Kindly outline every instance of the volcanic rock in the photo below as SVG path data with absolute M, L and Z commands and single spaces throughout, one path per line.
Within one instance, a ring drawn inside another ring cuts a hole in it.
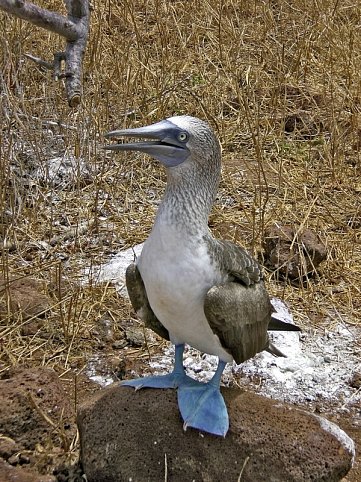
M 266 230 L 264 242 L 265 258 L 265 265 L 274 270 L 283 277 L 288 277 L 293 280 L 297 279 L 299 280 L 313 273 L 321 262 L 326 259 L 327 253 L 325 246 L 314 232 L 309 229 L 298 231 L 297 227 L 293 227 L 286 225 L 276 225 L 276 224 Z
M 190 480 L 211 482 L 225 480 L 251 482 L 286 482 L 323 481 L 332 482 L 341 480 L 351 468 L 354 456 L 354 443 L 338 426 L 322 418 L 277 401 L 246 392 L 228 388 L 222 390 L 230 417 L 230 430 L 224 439 L 191 429 L 184 432 L 178 409 L 176 390 L 143 389 L 136 392 L 131 388 L 117 385 L 98 392 L 79 408 L 77 420 L 80 433 L 82 463 L 88 482 L 112 482 L 125 481 L 142 482 L 166 480 L 181 482 Z
M 0 480 L 3 482 L 54 482 L 57 480 L 52 476 L 42 475 L 16 467 L 10 465 L 0 458 Z
M 51 306 L 51 301 L 49 297 L 43 293 L 41 283 L 35 279 L 27 277 L 19 278 L 18 279 L 11 275 L 9 279 L 5 279 L 3 275 L 0 275 L 0 318 L 10 315 L 14 317 L 19 317 L 20 316 L 24 319 L 31 318 L 45 313 Z
M 17 369 L 10 373 L 10 377 L 0 380 L 0 425 L 2 435 L 14 441 L 21 450 L 33 450 L 38 443 L 42 444 L 45 440 L 61 445 L 64 435 L 65 425 L 70 439 L 72 437 L 68 422 L 71 418 L 71 407 L 67 396 L 56 373 L 48 369 L 38 368 L 40 369 Z

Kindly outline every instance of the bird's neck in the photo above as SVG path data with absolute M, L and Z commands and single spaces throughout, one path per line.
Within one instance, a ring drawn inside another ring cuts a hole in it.
M 220 174 L 220 164 L 211 169 L 207 169 L 196 166 L 192 169 L 187 168 L 187 172 L 184 172 L 180 169 L 169 169 L 167 173 L 167 185 L 165 193 L 157 214 L 156 224 L 164 227 L 171 226 L 182 232 L 185 235 L 201 235 L 208 232 L 208 219 L 210 211 L 216 195 Z

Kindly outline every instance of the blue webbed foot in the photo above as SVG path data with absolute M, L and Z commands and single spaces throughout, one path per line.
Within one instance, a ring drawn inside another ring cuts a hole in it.
M 191 427 L 216 435 L 225 436 L 229 428 L 229 419 L 227 409 L 222 395 L 220 391 L 220 380 L 226 363 L 220 360 L 216 371 L 212 379 L 206 384 L 198 382 L 188 385 L 180 386 L 178 390 L 178 404 L 184 423 L 184 429 Z
M 181 385 L 185 385 L 188 383 L 188 379 L 191 380 L 186 374 L 172 372 L 172 373 L 165 375 L 156 376 L 152 376 L 130 380 L 122 381 L 121 384 L 123 386 L 129 386 L 133 387 L 137 390 L 144 388 L 159 388 L 163 389 L 170 388 L 176 388 Z
M 176 388 L 182 385 L 188 385 L 193 384 L 194 380 L 186 375 L 183 365 L 182 358 L 183 360 L 184 345 L 175 345 L 175 360 L 174 369 L 172 373 L 165 375 L 145 377 L 132 380 L 128 380 L 121 382 L 121 385 L 126 386 L 131 386 L 138 390 L 142 388 L 159 388 L 163 389 L 170 388 Z
M 229 420 L 226 406 L 222 395 L 218 387 L 208 383 L 204 384 L 198 383 L 198 386 L 181 386 L 178 390 L 178 404 L 184 423 L 184 429 L 191 427 L 216 435 L 225 436 L 229 427 Z
M 178 388 L 178 404 L 184 423 L 184 429 L 191 427 L 216 435 L 225 436 L 229 427 L 229 420 L 226 406 L 222 395 L 220 391 L 220 381 L 226 362 L 220 361 L 216 372 L 212 379 L 207 383 L 201 383 L 186 375 L 182 362 L 184 345 L 176 345 L 175 350 L 175 360 L 174 369 L 172 373 L 160 376 L 153 376 L 123 381 L 120 385 L 133 387 L 137 390 L 144 388 Z

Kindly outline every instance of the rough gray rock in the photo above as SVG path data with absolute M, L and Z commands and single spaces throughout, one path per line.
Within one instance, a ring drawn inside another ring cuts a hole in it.
M 278 225 L 276 224 L 266 230 L 264 242 L 265 258 L 265 264 L 276 271 L 283 277 L 288 277 L 295 280 L 301 280 L 305 277 L 313 273 L 321 262 L 327 258 L 327 251 L 325 246 L 314 232 L 308 229 L 299 231 L 299 226 Z
M 16 318 L 20 317 L 24 320 L 43 314 L 51 308 L 51 301 L 49 297 L 43 293 L 43 287 L 40 281 L 29 277 L 25 277 L 17 279 L 15 276 L 11 276 L 6 280 L 3 275 L 0 275 L 0 319 L 6 318 L 10 315 Z M 23 329 L 23 335 L 34 334 Z
M 19 451 L 24 450 L 33 450 L 38 443 L 43 443 L 46 438 L 48 445 L 51 441 L 58 445 L 62 444 L 62 434 L 66 433 L 71 440 L 74 431 L 71 425 L 72 407 L 57 375 L 54 371 L 42 368 L 36 369 L 24 369 L 18 368 L 9 373 L 9 378 L 0 380 L 0 430 L 2 435 L 14 441 Z M 10 447 L 2 454 L 9 452 Z
M 55 477 L 51 476 L 41 475 L 35 472 L 25 470 L 17 467 L 13 467 L 5 462 L 4 460 L 0 459 L 0 481 L 5 482 L 56 482 Z
M 250 393 L 232 389 L 222 389 L 230 417 L 230 430 L 225 439 L 190 429 L 183 431 L 174 390 L 164 390 L 146 389 L 135 392 L 132 388 L 113 385 L 92 397 L 79 408 L 77 420 L 80 433 L 82 463 L 88 482 L 155 482 L 167 480 L 174 482 L 194 481 L 198 482 L 237 481 L 240 477 L 243 482 L 266 482 L 340 481 L 351 468 L 354 455 L 354 445 L 351 439 L 335 425 L 314 415 L 285 404 Z

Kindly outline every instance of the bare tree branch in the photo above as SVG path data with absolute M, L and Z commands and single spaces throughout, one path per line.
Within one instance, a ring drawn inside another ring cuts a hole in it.
M 37 57 L 30 54 L 24 54 L 25 56 L 43 68 L 49 70 L 53 70 L 54 67 L 52 63 L 45 61 L 42 59 Z
M 82 85 L 82 81 L 81 77 L 82 69 L 82 61 L 85 52 L 89 28 L 89 18 L 90 14 L 89 5 L 89 1 L 75 0 L 65 0 L 68 11 L 68 17 L 76 24 L 79 34 L 79 36 L 77 40 L 73 42 L 67 42 L 65 55 L 66 69 L 66 85 L 69 104 L 71 106 L 78 105 L 81 99 Z
M 63 76 L 62 71 L 62 62 L 65 61 L 65 52 L 55 52 L 54 55 L 53 69 L 54 71 L 54 77 L 56 81 Z
M 0 8 L 6 12 L 28 21 L 38 26 L 58 34 L 70 41 L 75 41 L 79 35 L 77 25 L 75 24 L 67 18 L 57 13 L 49 11 L 29 2 L 21 1 L 23 0 L 0 0 Z
M 68 14 L 77 18 L 80 18 L 87 15 L 87 11 L 89 10 L 89 5 L 85 5 L 89 2 L 85 2 L 81 0 L 64 0 L 65 3 L 67 7 L 67 11 L 70 13 Z
M 40 7 L 32 3 L 21 0 L 0 0 L 0 9 L 43 28 L 59 34 L 67 40 L 66 49 L 65 53 L 57 53 L 54 57 L 53 68 L 55 79 L 65 77 L 66 88 L 68 100 L 71 107 L 76 106 L 81 101 L 82 87 L 81 79 L 82 75 L 82 62 L 86 46 L 89 29 L 89 0 L 64 0 L 68 13 L 67 17 Z M 45 66 L 46 62 L 31 56 L 30 57 L 39 64 Z M 61 61 L 65 59 L 65 72 L 61 74 Z

